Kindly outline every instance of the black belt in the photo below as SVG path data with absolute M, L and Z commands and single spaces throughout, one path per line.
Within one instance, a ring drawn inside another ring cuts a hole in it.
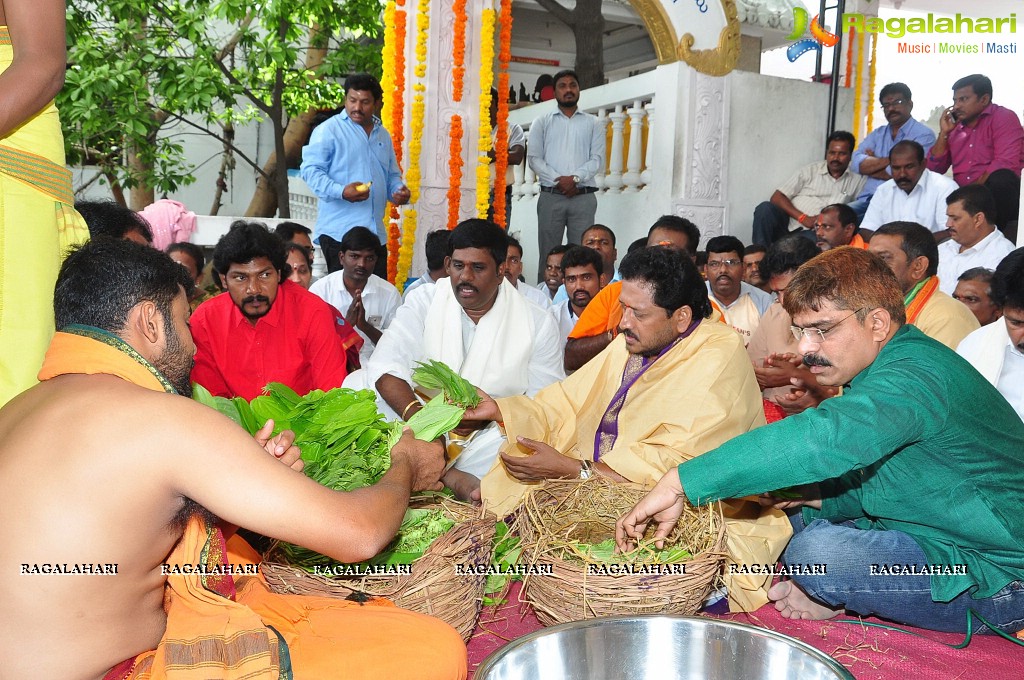
M 599 191 L 596 187 L 585 186 L 577 187 L 577 194 L 589 194 Z M 556 186 L 546 186 L 542 185 L 539 189 L 543 192 L 564 195 Z

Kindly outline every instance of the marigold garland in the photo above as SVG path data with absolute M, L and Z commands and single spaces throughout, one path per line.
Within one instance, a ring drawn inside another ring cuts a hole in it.
M 854 74 L 853 124 L 852 129 L 855 136 L 860 137 L 860 133 L 862 122 L 862 108 L 863 88 L 862 77 L 864 32 L 858 32 L 856 39 L 857 44 Z
M 447 227 L 450 231 L 459 223 L 461 195 L 462 171 L 463 160 L 462 155 L 462 145 L 463 129 L 461 116 L 457 114 L 452 114 L 449 135 L 450 155 L 449 162 L 450 180 L 447 194 L 448 208 L 448 216 Z
M 467 0 L 454 0 L 453 5 L 454 20 L 453 45 L 452 97 L 454 102 L 461 102 L 463 94 L 465 71 L 466 29 L 468 21 L 466 8 Z
M 497 91 L 498 91 L 497 130 L 494 147 L 496 151 L 493 212 L 495 222 L 504 228 L 508 228 L 506 221 L 506 211 L 505 176 L 508 165 L 508 97 L 509 79 L 508 68 L 511 57 L 511 35 L 512 23 L 511 0 L 501 0 L 499 17 L 499 50 L 498 57 L 499 69 Z
M 853 56 L 853 44 L 856 31 L 853 27 L 850 27 L 847 45 L 845 73 L 845 87 L 850 89 L 852 80 Z
M 479 81 L 480 91 L 479 109 L 478 160 L 476 171 L 476 198 L 477 216 L 482 219 L 486 219 L 489 205 L 490 173 L 490 162 L 489 153 L 492 148 L 490 113 L 491 89 L 493 82 L 495 11 L 491 8 L 482 10 L 481 23 L 481 40 Z
M 876 79 L 876 58 L 877 36 L 872 33 L 869 65 L 868 88 L 868 101 L 872 103 L 868 107 L 866 131 L 870 132 L 873 128 L 873 119 L 875 110 L 873 105 Z
M 411 109 L 410 128 L 408 147 L 409 154 L 406 184 L 410 192 L 410 204 L 414 205 L 418 202 L 421 179 L 420 163 L 425 112 L 425 84 L 417 81 L 413 86 L 414 95 Z M 399 289 L 403 288 L 411 267 L 417 227 L 418 214 L 415 208 L 407 208 L 403 215 L 402 240 L 398 260 L 395 284 Z M 426 75 L 427 65 L 427 46 L 429 34 L 429 22 L 430 0 L 418 0 L 416 18 L 415 74 L 420 82 Z
M 400 169 L 403 159 L 404 122 L 405 58 L 407 13 L 404 8 L 406 0 L 397 0 L 397 6 L 394 13 L 394 36 L 393 87 L 390 99 L 392 100 L 390 123 L 390 130 L 396 158 Z M 389 217 L 388 278 L 393 283 L 397 278 L 401 232 L 399 226 L 400 212 L 397 206 L 389 204 Z
M 394 80 L 396 51 L 398 50 L 395 26 L 396 3 L 392 0 L 385 5 L 384 14 L 384 41 L 382 53 L 382 68 L 381 89 L 385 93 L 381 114 L 381 118 L 386 128 L 393 128 L 393 111 L 394 104 L 393 97 L 395 86 Z M 399 231 L 394 221 L 397 210 L 389 202 L 387 210 L 387 232 L 388 236 L 387 249 L 387 277 L 390 282 L 395 282 L 399 247 Z

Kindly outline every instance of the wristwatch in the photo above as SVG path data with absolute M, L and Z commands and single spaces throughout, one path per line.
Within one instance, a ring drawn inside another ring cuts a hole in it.
M 592 477 L 594 473 L 595 463 L 589 460 L 581 460 L 581 468 L 579 476 L 580 480 L 586 480 Z
M 573 182 L 578 185 L 581 183 L 581 179 L 579 176 L 574 175 L 572 178 Z

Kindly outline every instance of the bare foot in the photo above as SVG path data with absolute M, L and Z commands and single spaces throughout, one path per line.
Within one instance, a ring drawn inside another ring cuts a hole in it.
M 813 600 L 792 581 L 782 581 L 769 588 L 768 597 L 775 603 L 775 607 L 785 619 L 824 620 L 837 616 L 843 609 L 832 609 Z
M 446 487 L 450 488 L 460 500 L 479 503 L 480 499 L 480 480 L 471 474 L 452 468 L 442 477 L 442 481 Z

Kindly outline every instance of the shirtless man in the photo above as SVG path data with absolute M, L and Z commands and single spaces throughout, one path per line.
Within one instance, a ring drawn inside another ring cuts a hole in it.
M 376 485 L 348 493 L 333 491 L 306 478 L 290 431 L 271 438 L 272 422 L 253 438 L 218 412 L 177 394 L 187 395 L 194 346 L 189 330 L 188 273 L 162 252 L 125 241 L 100 240 L 73 252 L 62 267 L 55 292 L 56 335 L 40 374 L 42 382 L 13 399 L 0 413 L 0 519 L 5 531 L 0 546 L 0 648 L 3 678 L 100 679 L 113 665 L 157 647 L 168 623 L 163 606 L 167 577 L 160 574 L 192 514 L 198 512 L 350 562 L 362 561 L 382 550 L 396 533 L 413 490 L 435 488 L 444 463 L 439 444 L 416 441 L 407 431 L 392 452 L 392 467 Z M 116 564 L 116 574 L 39 574 L 32 565 Z M 453 664 L 459 665 L 457 633 L 440 636 Z M 429 630 L 438 621 L 403 611 Z M 403 650 L 379 650 L 377 654 L 408 653 Z

